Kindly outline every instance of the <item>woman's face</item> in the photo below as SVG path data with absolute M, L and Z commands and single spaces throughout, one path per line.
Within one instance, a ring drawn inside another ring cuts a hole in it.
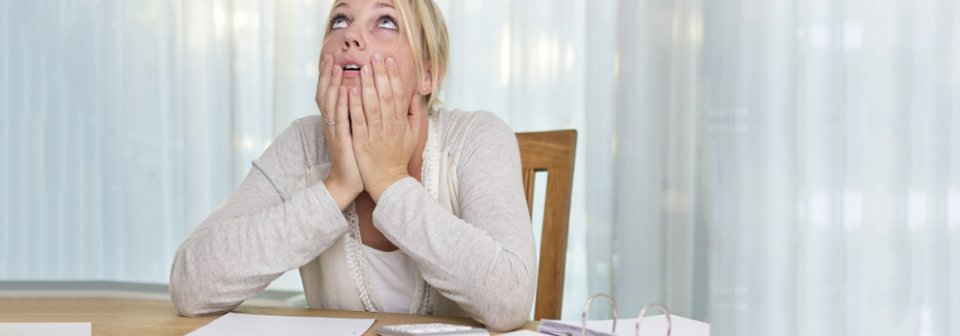
M 409 97 L 416 92 L 429 93 L 418 91 L 422 84 L 427 87 L 429 82 L 422 81 L 417 73 L 417 68 L 412 51 L 404 33 L 400 31 L 403 23 L 392 0 L 338 0 L 334 6 L 328 22 L 330 33 L 323 43 L 322 53 L 333 56 L 335 66 L 339 66 L 344 70 L 342 84 L 349 89 L 353 87 L 362 88 L 360 80 L 360 68 L 369 64 L 372 65 L 374 55 L 378 53 L 385 59 L 393 57 L 400 70 L 405 94 Z

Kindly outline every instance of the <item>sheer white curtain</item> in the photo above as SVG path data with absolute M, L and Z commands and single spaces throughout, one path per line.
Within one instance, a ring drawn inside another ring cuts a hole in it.
M 2 73 L 0 88 L 2 111 L 2 194 L 2 229 L 0 269 L 3 280 L 30 279 L 99 279 L 162 283 L 172 258 L 169 248 L 185 235 L 184 217 L 210 210 L 233 185 L 229 165 L 234 155 L 230 141 L 229 65 L 222 61 L 229 50 L 227 40 L 215 37 L 214 24 L 202 18 L 211 8 L 185 8 L 177 4 L 109 1 L 82 3 L 71 1 L 2 1 L 0 37 Z
M 320 19 L 330 4 L 231 0 L 199 1 L 71 1 L 49 0 L 22 2 L 7 0 L 0 1 L 0 166 L 0 280 L 101 280 L 166 283 L 174 251 L 189 231 L 217 206 L 249 170 L 250 163 L 291 120 L 314 111 L 312 100 L 300 100 L 315 82 Z
M 960 325 L 953 317 L 960 313 L 960 248 L 960 108 L 959 7 L 954 1 L 741 1 L 621 1 L 619 7 L 617 94 L 616 161 L 618 190 L 613 191 L 615 235 L 613 289 L 619 299 L 642 298 L 631 305 L 651 300 L 665 301 L 682 313 L 711 320 L 714 332 L 722 334 L 819 334 L 950 335 L 960 333 Z
M 623 316 L 635 315 L 645 302 L 664 302 L 679 314 L 710 321 L 717 334 L 803 334 L 954 335 L 960 333 L 960 268 L 960 33 L 960 5 L 950 0 L 812 0 L 706 0 L 486 1 L 439 0 L 451 32 L 451 67 L 442 96 L 448 107 L 494 111 L 519 131 L 576 127 L 580 132 L 566 278 L 565 317 L 577 319 L 586 296 L 594 292 L 614 293 Z M 0 0 L 0 236 L 0 280 L 87 279 L 164 283 L 175 247 L 243 177 L 250 163 L 292 119 L 316 112 L 312 101 L 321 31 L 331 1 L 99 1 L 89 2 Z M 296 273 L 291 271 L 273 288 L 298 288 Z

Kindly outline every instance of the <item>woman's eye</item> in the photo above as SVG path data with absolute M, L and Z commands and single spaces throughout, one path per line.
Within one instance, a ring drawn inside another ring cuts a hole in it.
M 335 17 L 335 18 L 331 20 L 331 29 L 336 29 L 345 28 L 349 25 L 346 19 L 342 17 Z
M 381 17 L 378 21 L 378 27 L 383 28 L 396 30 L 397 28 L 396 24 L 392 18 L 388 17 L 384 16 L 386 17 Z

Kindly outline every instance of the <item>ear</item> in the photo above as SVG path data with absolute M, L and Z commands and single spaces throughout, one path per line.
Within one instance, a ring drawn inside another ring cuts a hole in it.
M 421 80 L 419 88 L 417 89 L 417 93 L 421 95 L 421 96 L 425 96 L 433 93 L 432 80 L 432 73 L 430 69 L 426 69 L 423 77 Z

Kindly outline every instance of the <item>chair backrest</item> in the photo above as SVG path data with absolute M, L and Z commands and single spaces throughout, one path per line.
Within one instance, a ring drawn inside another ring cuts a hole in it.
M 546 172 L 547 176 L 539 266 L 539 272 L 534 315 L 535 320 L 548 319 L 557 319 L 561 317 L 566 251 L 577 134 L 576 130 L 561 130 L 556 131 L 516 133 L 521 156 L 524 188 L 528 207 L 532 216 L 535 172 Z

